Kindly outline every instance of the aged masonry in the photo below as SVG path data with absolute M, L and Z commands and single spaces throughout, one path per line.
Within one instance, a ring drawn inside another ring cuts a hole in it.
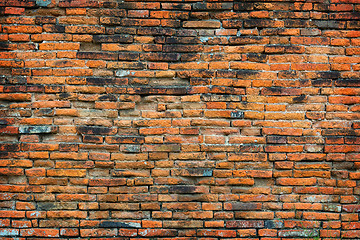
M 0 239 L 106 239 L 251 240 L 360 240 L 360 0 L 354 0 L 120 0 L 0 0 Z

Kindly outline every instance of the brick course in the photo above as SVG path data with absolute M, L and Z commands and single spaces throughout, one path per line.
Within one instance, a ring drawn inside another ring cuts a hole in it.
M 255 240 L 360 239 L 360 79 L 360 0 L 251 0 L 245 1 L 149 0 L 0 0 L 0 239 L 7 239 L 197 239 L 250 239 Z

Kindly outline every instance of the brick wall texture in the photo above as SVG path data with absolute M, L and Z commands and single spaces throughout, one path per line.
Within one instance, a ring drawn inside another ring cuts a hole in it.
M 323 240 L 360 240 L 360 0 L 229 0 L 225 1 L 167 0 L 0 0 L 0 239 L 154 239 Z

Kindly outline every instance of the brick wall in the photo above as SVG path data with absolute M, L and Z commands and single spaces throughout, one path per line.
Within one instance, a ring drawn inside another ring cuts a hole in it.
M 111 238 L 122 239 L 250 239 L 254 240 L 323 239 L 360 239 L 359 205 L 360 183 L 360 0 L 314 0 L 304 1 L 276 0 L 217 1 L 175 0 L 152 1 L 146 0 L 0 0 L 0 116 L 0 239 L 56 238 L 73 239 Z

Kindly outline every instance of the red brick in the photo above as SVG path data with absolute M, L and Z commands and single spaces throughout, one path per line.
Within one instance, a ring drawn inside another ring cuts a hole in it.
M 3 210 L 1 211 L 0 212 L 1 216 L 4 218 L 24 218 L 25 216 L 25 212 L 23 211 L 9 211 Z
M 60 235 L 63 236 L 70 236 L 72 237 L 79 236 L 79 230 L 75 228 L 61 228 L 60 231 Z
M 116 229 L 80 229 L 80 236 L 83 237 L 113 237 L 117 235 L 118 234 L 118 230 Z
M 66 169 L 67 170 L 59 169 L 57 170 L 47 170 L 47 176 L 54 176 L 59 177 L 63 176 L 72 177 L 84 177 L 86 175 L 86 171 L 84 170 Z
M 49 218 L 86 218 L 87 214 L 86 212 L 78 211 L 48 211 L 46 215 Z
M 309 212 L 305 212 L 303 213 L 303 217 L 304 219 L 319 220 L 335 220 L 339 219 L 339 214 L 337 213 L 327 213 Z
M 16 26 L 5 26 L 3 27 L 3 31 L 6 33 L 41 33 L 42 31 L 42 27 L 38 26 L 31 26 L 20 25 Z
M 21 230 L 20 231 L 20 236 L 29 237 L 33 236 L 40 237 L 59 237 L 59 230 L 57 229 L 23 229 Z
M 103 34 L 105 33 L 105 29 L 104 27 L 92 26 L 66 26 L 65 28 L 65 32 L 68 33 L 81 33 L 98 34 Z
M 183 23 L 183 27 L 186 28 L 219 28 L 221 24 L 220 22 L 216 21 L 186 21 Z
M 283 185 L 291 185 L 289 186 L 295 185 L 299 185 L 301 186 L 306 185 L 315 185 L 316 183 L 316 179 L 314 178 L 282 178 L 277 180 L 278 184 Z
M 13 220 L 12 223 L 12 227 L 19 228 L 30 228 L 32 226 L 32 222 L 30 221 L 17 220 Z M 5 224 L 2 224 L 2 226 L 5 226 Z
M 80 46 L 80 44 L 78 43 L 40 43 L 39 45 L 39 49 L 42 50 L 79 50 Z
M 177 235 L 175 230 L 161 229 L 140 229 L 138 230 L 138 234 L 139 236 L 148 237 L 157 237 L 155 236 L 162 237 L 168 237 Z
M 236 231 L 234 230 L 199 230 L 197 233 L 198 236 L 207 237 L 235 237 L 236 235 Z

